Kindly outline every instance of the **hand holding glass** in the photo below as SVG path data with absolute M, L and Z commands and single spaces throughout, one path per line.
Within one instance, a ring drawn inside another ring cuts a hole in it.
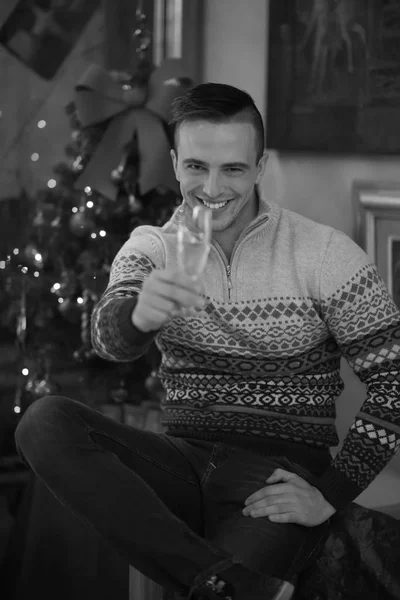
M 212 219 L 211 210 L 201 206 L 195 206 L 192 212 L 182 217 L 178 227 L 177 238 L 177 255 L 179 267 L 194 281 L 196 281 L 205 268 L 210 250 L 211 241 Z

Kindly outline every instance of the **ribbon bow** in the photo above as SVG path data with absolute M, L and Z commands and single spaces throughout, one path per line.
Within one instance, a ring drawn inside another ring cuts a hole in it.
M 79 118 L 84 128 L 111 119 L 106 131 L 85 168 L 75 183 L 75 188 L 83 190 L 87 185 L 108 199 L 115 200 L 118 193 L 118 186 L 111 178 L 111 172 L 118 166 L 127 144 L 136 136 L 138 145 L 139 163 L 138 189 L 141 196 L 160 186 L 179 193 L 179 189 L 174 173 L 170 156 L 170 145 L 164 125 L 169 121 L 171 104 L 174 99 L 182 94 L 192 83 L 181 59 L 167 59 L 160 66 L 153 70 L 147 85 L 129 85 L 129 81 L 119 80 L 99 65 L 91 65 L 75 86 L 75 101 Z

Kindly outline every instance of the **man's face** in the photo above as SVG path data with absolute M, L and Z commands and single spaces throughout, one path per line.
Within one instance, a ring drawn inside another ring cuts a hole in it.
M 255 185 L 259 183 L 263 174 L 267 157 L 266 154 L 257 162 L 256 133 L 252 124 L 243 122 L 220 123 L 216 124 L 205 120 L 182 123 L 177 134 L 177 150 L 171 152 L 175 172 L 184 200 L 192 207 L 201 204 L 211 207 L 213 216 L 212 225 L 214 231 L 223 231 L 228 228 L 238 219 L 249 221 L 256 205 Z M 243 222 L 243 227 L 248 223 Z

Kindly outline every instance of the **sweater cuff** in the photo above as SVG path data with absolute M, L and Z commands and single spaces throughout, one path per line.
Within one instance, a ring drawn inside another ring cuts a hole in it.
M 157 331 L 143 332 L 132 323 L 132 313 L 137 303 L 138 298 L 135 295 L 134 297 L 126 298 L 124 302 L 121 303 L 117 316 L 117 321 L 119 333 L 124 340 L 129 344 L 132 344 L 136 346 L 145 346 L 151 342 L 157 334 Z
M 356 484 L 348 479 L 344 474 L 331 465 L 324 473 L 322 476 L 315 481 L 315 485 L 320 491 L 324 497 L 336 510 L 340 510 L 346 506 L 361 494 L 364 490 Z

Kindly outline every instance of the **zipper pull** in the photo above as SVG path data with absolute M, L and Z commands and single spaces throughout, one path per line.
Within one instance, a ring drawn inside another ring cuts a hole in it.
M 226 269 L 227 273 L 228 287 L 228 298 L 230 302 L 231 296 L 232 285 L 231 276 L 231 269 L 230 265 L 227 265 Z

